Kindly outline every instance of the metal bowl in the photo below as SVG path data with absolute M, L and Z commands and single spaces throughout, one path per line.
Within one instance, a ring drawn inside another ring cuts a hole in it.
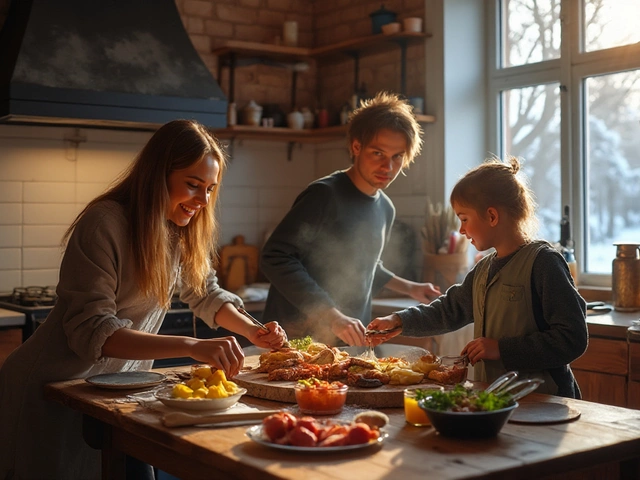
M 421 399 L 419 405 L 425 412 L 434 428 L 443 436 L 458 438 L 484 438 L 496 436 L 507 422 L 513 412 L 518 406 L 517 402 L 510 406 L 499 410 L 490 411 L 468 412 L 463 412 L 441 411 L 427 408 Z

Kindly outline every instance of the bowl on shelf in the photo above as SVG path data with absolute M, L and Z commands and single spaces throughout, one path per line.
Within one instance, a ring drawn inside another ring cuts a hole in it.
M 392 22 L 381 26 L 382 33 L 386 35 L 397 33 L 401 31 L 401 24 L 398 22 Z

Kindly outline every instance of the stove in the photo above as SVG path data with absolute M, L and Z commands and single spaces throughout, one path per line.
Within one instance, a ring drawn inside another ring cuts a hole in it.
M 52 309 L 57 297 L 54 286 L 33 286 L 29 287 L 18 287 L 14 288 L 12 293 L 7 295 L 0 295 L 0 308 L 25 314 L 25 323 L 22 330 L 22 338 L 23 342 L 32 335 L 38 325 L 44 321 Z

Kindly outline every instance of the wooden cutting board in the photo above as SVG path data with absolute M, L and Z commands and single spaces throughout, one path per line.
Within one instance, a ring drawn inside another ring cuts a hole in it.
M 256 282 L 258 270 L 259 250 L 256 246 L 245 244 L 244 236 L 238 235 L 233 238 L 233 243 L 222 247 L 220 251 L 220 262 L 218 273 L 220 280 L 220 285 L 227 290 L 234 291 L 245 285 L 251 284 Z
M 288 403 L 296 403 L 294 387 L 296 382 L 275 381 L 268 382 L 266 373 L 256 373 L 249 371 L 239 373 L 233 380 L 239 385 L 247 389 L 247 395 L 254 397 Z M 346 403 L 350 405 L 355 405 L 368 408 L 402 408 L 404 404 L 404 390 L 408 386 L 398 385 L 385 385 L 375 388 L 367 388 L 349 387 Z M 245 358 L 244 366 L 255 368 L 259 365 L 259 356 L 250 356 Z M 410 386 L 419 388 L 419 384 Z
M 568 422 L 579 418 L 581 414 L 578 410 L 561 403 L 526 402 L 528 403 L 521 402 L 510 417 L 509 422 L 521 424 L 551 424 Z

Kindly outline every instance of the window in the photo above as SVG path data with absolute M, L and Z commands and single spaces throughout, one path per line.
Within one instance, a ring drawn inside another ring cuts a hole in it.
M 635 27 L 640 14 L 640 0 L 496 0 L 488 3 L 493 27 L 490 31 L 490 50 L 489 89 L 494 107 L 489 115 L 495 128 L 491 134 L 496 146 L 490 146 L 501 157 L 512 155 L 523 158 L 523 168 L 536 195 L 541 228 L 538 235 L 554 243 L 560 240 L 560 222 L 567 205 L 580 269 L 580 282 L 592 285 L 610 285 L 611 263 L 615 255 L 615 242 L 640 243 L 640 42 L 640 30 Z

